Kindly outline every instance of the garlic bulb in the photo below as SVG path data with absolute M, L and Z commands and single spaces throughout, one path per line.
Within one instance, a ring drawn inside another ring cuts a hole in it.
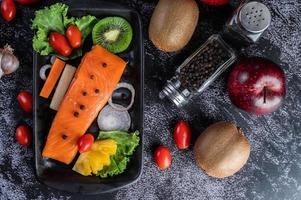
M 10 74 L 14 72 L 18 69 L 19 65 L 19 61 L 17 57 L 13 54 L 13 50 L 9 45 L 5 45 L 4 49 L 0 49 L 0 69 L 1 69 L 0 73 L 0 77 L 5 74 Z
M 4 73 L 0 67 L 0 79 Z

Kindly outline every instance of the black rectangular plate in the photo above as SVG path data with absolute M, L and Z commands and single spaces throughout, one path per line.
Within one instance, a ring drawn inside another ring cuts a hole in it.
M 108 16 L 121 16 L 128 20 L 132 26 L 134 34 L 131 46 L 123 53 L 118 55 L 129 62 L 122 76 L 122 81 L 130 83 L 135 87 L 136 92 L 134 105 L 130 112 L 132 123 L 130 131 L 139 130 L 141 141 L 130 161 L 125 172 L 119 175 L 113 177 L 102 179 L 95 176 L 91 176 L 85 177 L 71 170 L 76 158 L 69 166 L 51 159 L 43 158 L 41 154 L 52 122 L 56 112 L 49 108 L 51 98 L 47 99 L 39 97 L 39 93 L 43 85 L 43 81 L 39 78 L 39 70 L 42 65 L 50 63 L 50 57 L 39 56 L 36 52 L 33 56 L 34 60 L 34 66 L 33 70 L 34 78 L 34 132 L 35 160 L 36 174 L 39 180 L 50 187 L 70 192 L 86 194 L 97 194 L 106 192 L 110 192 L 135 182 L 140 176 L 142 172 L 143 152 L 143 110 L 144 56 L 142 30 L 141 20 L 139 14 L 133 9 L 117 4 L 101 1 L 91 0 L 87 0 L 76 3 L 75 2 L 70 5 L 68 16 L 80 17 L 88 14 L 96 16 L 99 19 Z M 90 51 L 92 44 L 91 39 L 85 42 L 84 52 Z M 97 126 L 94 122 L 88 131 L 97 135 L 98 130 Z M 78 66 L 80 59 L 66 62 L 74 66 Z

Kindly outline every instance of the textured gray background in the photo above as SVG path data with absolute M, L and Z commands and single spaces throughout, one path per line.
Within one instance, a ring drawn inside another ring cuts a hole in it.
M 32 148 L 21 148 L 14 139 L 16 125 L 25 119 L 26 123 L 32 124 L 31 116 L 25 116 L 17 105 L 16 96 L 21 89 L 32 90 L 32 50 L 31 45 L 32 31 L 28 27 L 36 9 L 58 1 L 47 1 L 34 7 L 28 6 L 18 6 L 18 15 L 14 22 L 7 24 L 0 18 L 0 47 L 9 42 L 15 49 L 21 63 L 20 69 L 12 75 L 3 77 L 0 82 L 0 199 L 149 199 L 301 199 L 301 89 L 301 1 L 297 0 L 268 0 L 264 1 L 271 10 L 273 18 L 272 24 L 259 43 L 244 50 L 241 55 L 267 57 L 280 65 L 285 71 L 287 79 L 287 96 L 284 104 L 281 109 L 272 114 L 260 117 L 252 116 L 241 112 L 232 106 L 227 94 L 225 85 L 228 72 L 224 73 L 213 85 L 200 96 L 194 99 L 191 105 L 187 109 L 179 110 L 167 101 L 161 101 L 157 98 L 159 90 L 180 63 L 212 34 L 220 31 L 225 21 L 232 11 L 232 7 L 214 8 L 200 5 L 200 20 L 192 42 L 181 51 L 176 53 L 168 54 L 155 49 L 147 38 L 147 30 L 150 17 L 157 1 L 144 0 L 122 1 L 137 9 L 142 15 L 144 27 L 146 64 L 145 69 L 145 110 L 144 171 L 140 180 L 133 185 L 112 194 L 85 197 L 56 191 L 48 188 L 36 181 L 34 173 Z M 170 135 L 175 122 L 180 119 L 187 119 L 193 128 L 193 141 L 207 126 L 216 121 L 223 120 L 236 122 L 243 129 L 251 144 L 251 156 L 245 167 L 235 176 L 221 180 L 210 178 L 197 168 L 194 162 L 191 149 L 187 151 L 178 151 Z M 159 171 L 155 166 L 152 160 L 152 153 L 153 147 L 158 144 L 164 144 L 171 149 L 173 157 L 172 167 L 165 171 Z M 72 0 L 64 2 L 71 4 Z M 234 1 L 233 6 L 238 4 Z

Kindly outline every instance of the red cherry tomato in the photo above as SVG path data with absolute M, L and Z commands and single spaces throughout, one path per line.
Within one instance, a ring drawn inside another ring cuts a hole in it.
M 191 131 L 188 124 L 187 123 L 183 121 L 179 121 L 176 125 L 176 126 L 174 130 L 173 136 L 176 144 L 179 149 L 187 149 L 189 147 L 191 139 Z
M 23 4 L 33 4 L 38 2 L 41 0 L 16 0 L 18 3 Z
M 26 126 L 25 125 L 21 125 L 17 127 L 16 132 L 16 139 L 18 142 L 20 144 L 24 146 L 29 146 L 31 142 L 32 138 L 32 134 L 30 129 Z
M 70 44 L 73 48 L 79 48 L 81 46 L 82 42 L 82 36 L 81 32 L 78 27 L 74 25 L 70 25 L 67 30 L 66 33 L 66 35 Z
M 3 18 L 8 22 L 10 22 L 13 18 L 14 20 L 14 18 L 16 14 L 16 8 L 15 4 L 13 0 L 2 0 L 1 7 L 1 13 Z
M 94 136 L 91 134 L 86 134 L 82 136 L 81 136 L 78 141 L 78 148 L 80 153 L 82 153 L 90 150 L 91 149 L 94 142 Z
M 170 167 L 172 161 L 172 157 L 170 152 L 168 148 L 163 146 L 160 146 L 156 148 L 154 155 L 154 160 L 158 167 L 162 170 L 167 169 L 169 167 Z
M 31 93 L 30 93 L 27 91 L 22 91 L 18 94 L 17 99 L 19 103 L 19 104 L 23 111 L 30 113 L 32 112 L 32 97 Z
M 59 53 L 62 55 L 66 57 L 70 56 L 72 52 L 72 49 L 68 43 L 68 42 L 65 36 L 57 32 L 51 32 L 49 36 L 49 42 L 51 46 L 52 47 Z

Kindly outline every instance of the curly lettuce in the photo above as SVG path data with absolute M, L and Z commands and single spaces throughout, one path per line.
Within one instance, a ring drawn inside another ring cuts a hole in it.
M 44 56 L 51 55 L 55 55 L 65 60 L 72 59 L 76 58 L 82 55 L 82 49 L 74 49 L 72 55 L 68 58 L 62 56 L 56 53 L 50 45 L 48 41 L 48 36 L 50 32 L 58 32 L 65 35 L 65 31 L 70 24 L 74 24 L 78 27 L 82 34 L 82 42 L 84 42 L 88 35 L 91 34 L 93 28 L 97 20 L 95 16 L 88 15 L 80 18 L 68 17 L 67 15 L 69 7 L 66 5 L 61 3 L 57 3 L 38 11 L 36 11 L 34 20 L 32 22 L 32 29 L 37 31 L 36 32 L 33 38 L 33 46 L 34 50 Z
M 100 171 L 98 172 L 97 176 L 99 176 L 103 178 L 120 174 L 125 170 L 130 159 L 139 143 L 140 140 L 138 131 L 133 132 L 135 133 L 130 133 L 118 131 L 111 131 L 107 132 L 100 132 L 98 138 L 99 139 L 112 139 L 116 141 L 117 143 L 117 150 L 116 154 L 110 157 L 111 161 L 110 165 L 105 167 Z

